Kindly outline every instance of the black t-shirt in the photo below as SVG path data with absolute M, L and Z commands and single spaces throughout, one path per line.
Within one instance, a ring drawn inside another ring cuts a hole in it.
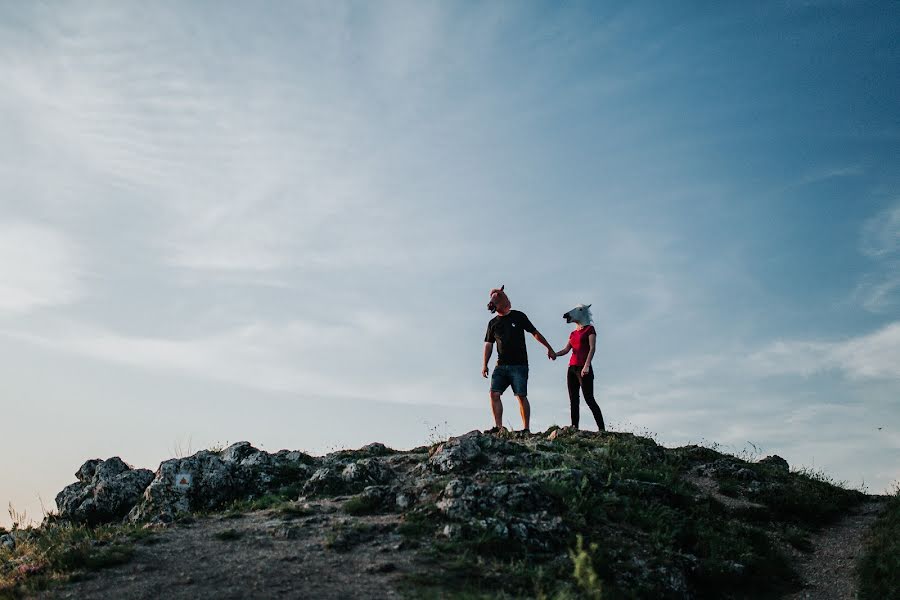
M 533 334 L 537 330 L 523 312 L 515 310 L 511 310 L 506 316 L 496 316 L 488 324 L 484 342 L 492 343 L 496 342 L 498 355 L 497 365 L 527 365 L 528 361 L 524 334 L 526 331 Z

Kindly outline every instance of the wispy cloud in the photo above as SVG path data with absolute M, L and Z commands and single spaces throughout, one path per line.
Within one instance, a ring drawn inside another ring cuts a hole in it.
M 79 248 L 62 234 L 54 229 L 41 225 L 22 222 L 0 222 L 0 313 L 20 313 L 44 307 L 63 305 L 76 301 L 84 292 L 83 277 L 84 273 Z
M 900 201 L 892 206 L 872 217 L 865 223 L 862 233 L 861 250 L 866 255 L 873 258 L 897 257 L 900 252 Z
M 896 203 L 866 221 L 862 229 L 860 247 L 861 252 L 873 261 L 871 270 L 862 277 L 854 292 L 855 299 L 867 310 L 874 313 L 889 313 L 900 307 L 900 203 Z
M 452 390 L 440 390 L 441 378 L 439 374 L 408 377 L 399 383 L 390 372 L 380 373 L 360 366 L 382 364 L 387 356 L 400 353 L 407 339 L 395 333 L 409 328 L 409 323 L 402 323 L 390 315 L 364 310 L 342 312 L 339 322 L 332 325 L 296 319 L 282 323 L 257 322 L 203 336 L 174 338 L 129 335 L 101 327 L 57 319 L 42 328 L 17 329 L 13 327 L 0 331 L 1 335 L 50 350 L 153 371 L 187 375 L 204 380 L 229 383 L 266 392 L 290 392 L 305 398 L 366 398 L 395 403 L 447 403 L 453 398 Z

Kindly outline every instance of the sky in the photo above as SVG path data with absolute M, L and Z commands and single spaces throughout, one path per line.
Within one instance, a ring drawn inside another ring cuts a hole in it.
M 613 430 L 642 432 L 669 446 L 700 442 L 753 456 L 778 453 L 791 463 L 878 494 L 895 488 L 900 471 L 900 2 L 782 1 L 757 2 L 269 2 L 0 2 L 0 501 L 37 520 L 85 459 L 116 456 L 150 470 L 169 457 L 244 439 L 270 451 L 288 447 L 318 454 L 378 441 L 404 449 L 491 425 L 487 383 L 480 375 L 488 291 L 500 284 L 557 349 L 565 345 L 570 328 L 560 315 L 578 303 L 591 303 L 599 340 L 594 364 L 598 402 Z M 564 360 L 551 361 L 529 340 L 532 430 L 569 422 Z M 514 397 L 507 393 L 505 422 L 520 428 Z

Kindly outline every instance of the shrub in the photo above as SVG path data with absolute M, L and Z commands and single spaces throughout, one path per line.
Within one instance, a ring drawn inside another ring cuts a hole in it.
M 873 526 L 869 536 L 865 552 L 857 567 L 857 573 L 859 581 L 859 597 L 864 600 L 875 600 L 891 598 L 900 598 L 900 487 L 890 499 L 884 512 Z

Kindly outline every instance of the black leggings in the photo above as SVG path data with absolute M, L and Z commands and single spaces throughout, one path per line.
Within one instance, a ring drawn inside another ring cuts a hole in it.
M 567 373 L 567 384 L 570 402 L 571 417 L 572 425 L 577 428 L 579 424 L 579 387 L 582 391 L 586 402 L 593 415 L 598 427 L 599 431 L 605 431 L 605 427 L 603 417 L 600 409 L 594 397 L 593 390 L 594 373 L 591 367 L 587 376 L 580 375 L 583 366 L 569 365 Z

